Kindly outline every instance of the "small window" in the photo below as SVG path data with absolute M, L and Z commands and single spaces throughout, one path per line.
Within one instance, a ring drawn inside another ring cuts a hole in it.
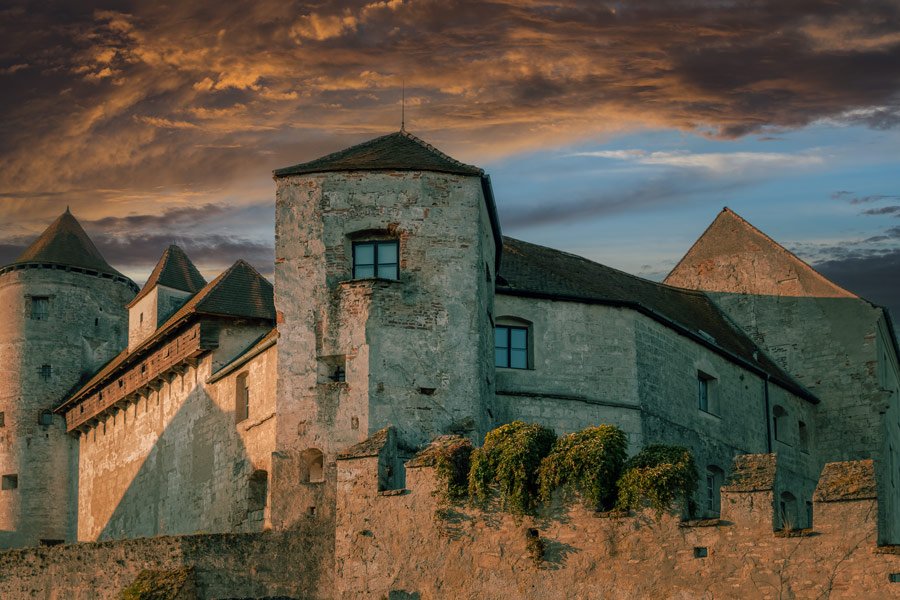
M 0 489 L 5 490 L 14 490 L 18 488 L 18 478 L 17 474 L 2 475 L 2 481 L 0 481 Z
M 53 420 L 53 416 L 52 412 L 48 410 L 45 410 L 40 413 L 39 418 L 39 424 L 44 427 L 48 427 L 52 424 Z
M 693 552 L 695 558 L 704 558 L 708 557 L 708 547 L 694 547 Z
M 702 411 L 707 413 L 716 415 L 719 413 L 718 404 L 716 378 L 699 370 L 697 373 L 698 389 L 698 408 Z
M 239 374 L 236 379 L 235 400 L 235 421 L 240 422 L 248 418 L 249 414 L 250 393 L 248 381 L 248 372 Z
M 139 318 L 139 324 L 142 325 L 144 320 L 144 314 L 142 313 L 140 313 Z
M 0 427 L 5 427 L 5 413 L 4 411 L 0 411 Z
M 721 509 L 721 488 L 724 482 L 724 471 L 716 465 L 708 465 L 706 475 L 706 489 L 707 509 L 710 514 L 719 514 Z
M 528 328 L 524 327 L 502 326 L 495 326 L 495 366 L 501 368 L 528 369 Z
M 808 429 L 806 424 L 802 421 L 798 421 L 798 439 L 801 452 L 808 453 L 809 449 Z
M 353 244 L 353 279 L 375 278 L 395 280 L 399 279 L 399 260 L 398 243 L 395 239 L 390 241 L 376 241 L 358 242 Z
M 40 377 L 44 380 L 50 380 L 52 376 L 52 366 L 48 364 L 44 364 L 39 367 L 38 370 Z
M 773 408 L 773 431 L 775 440 L 783 443 L 787 443 L 786 434 L 787 433 L 785 425 L 787 421 L 788 413 L 784 408 L 776 404 Z
M 248 512 L 263 511 L 267 505 L 268 485 L 268 475 L 266 470 L 257 470 L 250 476 L 248 488 Z
M 49 297 L 43 296 L 33 296 L 31 299 L 31 310 L 30 317 L 34 320 L 47 320 L 49 313 Z

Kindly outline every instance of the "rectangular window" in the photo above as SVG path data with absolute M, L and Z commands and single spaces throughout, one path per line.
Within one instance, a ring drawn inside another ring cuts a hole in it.
M 697 371 L 698 391 L 698 408 L 707 413 L 715 415 L 719 414 L 717 397 L 716 396 L 716 378 L 701 371 Z
M 359 242 L 353 244 L 353 279 L 378 278 L 395 280 L 399 279 L 399 260 L 398 243 L 395 239 L 391 241 L 379 241 Z
M 495 331 L 495 367 L 507 368 L 528 369 L 528 331 L 525 327 L 496 326 Z
M 36 320 L 46 320 L 49 315 L 49 297 L 39 296 L 33 296 L 31 299 L 31 319 Z
M 5 412 L 1 411 L 0 412 L 0 427 L 5 427 Z
M 14 490 L 18 488 L 18 478 L 17 474 L 2 475 L 2 482 L 0 482 L 0 489 L 5 490 Z
M 45 380 L 49 380 L 52 375 L 52 365 L 44 364 L 39 367 L 38 371 L 41 378 Z
M 235 418 L 236 422 L 240 422 L 249 418 L 249 399 L 250 393 L 247 373 L 242 373 L 236 377 L 235 404 Z

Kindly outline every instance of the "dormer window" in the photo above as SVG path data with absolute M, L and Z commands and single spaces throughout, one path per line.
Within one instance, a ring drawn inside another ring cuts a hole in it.
M 399 249 L 397 239 L 387 241 L 362 241 L 353 243 L 353 279 L 375 278 L 395 280 L 399 279 Z

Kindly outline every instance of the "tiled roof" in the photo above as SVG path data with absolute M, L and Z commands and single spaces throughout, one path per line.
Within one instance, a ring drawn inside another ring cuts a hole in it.
M 401 130 L 351 147 L 308 162 L 273 171 L 276 177 L 319 172 L 385 170 L 421 170 L 466 175 L 483 176 L 483 169 L 463 163 L 452 158 L 408 132 Z
M 170 245 L 162 255 L 141 291 L 128 305 L 132 306 L 148 294 L 156 285 L 160 285 L 187 292 L 198 293 L 207 283 L 196 267 L 181 248 L 175 245 Z
M 505 237 L 504 247 L 497 285 L 497 293 L 617 305 L 636 309 L 734 361 L 771 376 L 776 383 L 814 402 L 818 401 L 773 361 L 745 334 L 730 322 L 705 293 L 678 288 L 643 279 L 572 254 Z
M 131 352 L 126 349 L 114 358 L 61 404 L 58 410 L 118 371 L 120 367 L 130 364 L 132 358 L 143 353 L 147 349 L 152 347 L 174 330 L 190 315 L 209 315 L 264 319 L 275 323 L 275 315 L 273 286 L 250 265 L 242 260 L 238 260 L 235 264 L 211 281 L 159 327 L 156 332 Z
M 354 445 L 338 453 L 337 459 L 340 460 L 379 456 L 382 450 L 390 443 L 394 433 L 394 428 L 390 426 L 377 431 L 365 440 Z
M 79 223 L 67 209 L 11 264 L 36 263 L 45 263 L 82 268 L 125 278 L 122 274 L 108 264 Z

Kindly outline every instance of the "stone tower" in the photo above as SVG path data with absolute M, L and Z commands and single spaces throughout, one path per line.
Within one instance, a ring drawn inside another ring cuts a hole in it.
M 125 347 L 127 331 L 126 303 L 134 296 L 138 287 L 106 262 L 80 225 L 67 209 L 14 263 L 0 267 L 0 453 L 0 548 L 54 543 L 74 538 L 74 519 L 68 514 L 71 478 L 75 453 L 69 451 L 74 440 L 67 435 L 63 418 L 50 412 L 86 375 L 90 375 Z
M 298 467 L 285 467 L 284 485 L 292 480 L 309 481 L 308 466 L 324 463 L 323 483 L 332 483 L 335 455 L 385 427 L 394 426 L 400 448 L 421 446 L 437 435 L 454 432 L 480 437 L 494 419 L 484 399 L 493 397 L 493 297 L 501 240 L 490 183 L 481 169 L 456 161 L 402 130 L 310 162 L 276 171 L 276 305 L 279 335 L 277 448 L 286 465 L 294 452 Z M 384 486 L 402 485 L 402 470 L 398 464 L 386 467 Z M 295 519 L 285 507 L 283 526 Z M 273 464 L 273 484 L 278 487 L 278 472 Z

